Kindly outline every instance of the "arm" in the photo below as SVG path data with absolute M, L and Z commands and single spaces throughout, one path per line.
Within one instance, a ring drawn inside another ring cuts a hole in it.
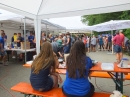
M 12 36 L 11 41 L 12 42 L 14 42 L 14 38 Z
M 31 40 L 29 35 L 28 38 L 29 43 Z
M 36 39 L 34 38 L 33 42 L 36 43 Z
M 2 40 L 0 38 L 0 46 L 3 53 L 3 49 L 4 49 L 2 44 Z
M 61 53 L 62 52 L 58 52 L 58 53 L 62 59 L 62 57 L 63 57 Z
M 51 65 L 50 74 L 51 75 L 53 75 L 57 77 L 60 83 L 64 82 L 63 81 L 61 77 L 58 73 L 54 72 L 54 69 Z
M 57 58 L 56 54 L 54 54 L 54 58 L 55 62 L 54 60 L 55 68 L 57 68 L 59 67 L 58 56 Z
M 62 79 L 58 73 L 56 73 L 53 67 L 54 66 L 51 66 L 50 73 L 50 75 L 54 75 L 54 76 L 58 77 L 59 82 L 62 83 L 63 80 Z M 56 55 L 54 55 L 55 57 L 54 56 L 55 63 L 54 61 L 55 65 L 55 68 L 58 68 L 59 66 L 59 64 L 58 59 Z
M 17 42 L 20 42 L 20 39 L 18 37 Z
M 116 42 L 116 35 L 112 40 L 113 44 Z
M 125 44 L 124 41 L 125 43 L 125 38 L 123 36 L 122 47 L 125 48 Z
M 7 36 L 5 36 L 4 39 L 5 43 L 7 40 Z
M 69 45 L 70 40 L 70 36 L 67 40 L 66 46 L 68 43 Z
M 89 64 L 89 77 L 91 80 L 90 74 L 91 76 L 92 71 L 90 71 L 90 70 L 93 66 L 92 61 L 89 57 L 88 65 Z
M 61 51 L 61 48 L 57 46 L 57 51 L 61 58 L 63 58 L 63 57 L 60 51 Z

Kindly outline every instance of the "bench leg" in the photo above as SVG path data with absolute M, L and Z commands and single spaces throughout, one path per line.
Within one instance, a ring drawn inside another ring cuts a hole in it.
M 27 97 L 27 94 L 24 94 L 24 97 Z
M 116 90 L 121 91 L 119 92 L 123 93 L 123 73 L 121 73 L 121 77 L 119 79 L 118 75 L 119 75 L 116 71 L 116 74 L 114 76 L 113 73 L 109 72 L 108 73 L 111 77 L 114 82 L 115 82 L 116 86 Z
M 121 73 L 120 84 L 120 90 L 123 95 L 123 73 Z
M 118 79 L 118 73 L 116 73 L 116 82 Z M 119 87 L 116 83 L 116 90 L 119 90 Z

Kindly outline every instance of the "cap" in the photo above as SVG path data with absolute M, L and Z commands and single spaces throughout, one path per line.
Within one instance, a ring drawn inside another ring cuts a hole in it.
M 119 30 L 119 32 L 123 32 L 123 30 Z

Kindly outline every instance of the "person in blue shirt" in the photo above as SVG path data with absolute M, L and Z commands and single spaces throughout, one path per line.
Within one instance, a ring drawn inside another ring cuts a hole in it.
M 30 43 L 30 48 L 34 48 L 34 37 L 32 32 L 30 32 L 30 36 L 28 36 L 28 40 Z
M 76 41 L 72 47 L 70 53 L 71 54 L 67 57 L 66 68 L 67 66 L 66 78 L 62 88 L 63 93 L 68 97 L 92 97 L 93 93 L 94 95 L 94 89 L 95 91 L 93 84 L 92 86 L 92 82 L 91 84 L 88 79 L 89 75 L 89 71 L 92 66 L 92 60 L 88 57 L 86 55 L 85 44 L 81 41 Z
M 55 72 L 55 69 L 58 68 L 59 63 L 58 60 L 58 59 L 55 53 L 53 52 L 51 44 L 48 42 L 44 42 L 44 44 L 42 44 L 41 51 L 38 55 L 34 60 L 31 67 L 30 81 L 32 86 L 34 90 L 41 91 L 48 91 L 55 87 L 58 87 L 58 78 L 61 83 L 62 81 L 62 80 L 60 76 L 60 75 Z
M 8 45 L 7 44 L 7 36 L 4 31 L 5 30 L 1 30 L 1 31 L 4 35 L 3 39 L 4 37 L 4 46 Z
M 31 43 L 33 43 L 34 38 L 33 33 L 30 33 L 30 36 L 28 36 L 28 41 Z
M 100 35 L 99 40 L 100 52 L 102 47 L 104 51 L 104 46 L 103 39 L 102 35 Z
M 112 37 L 109 33 L 108 38 L 108 51 L 111 51 L 112 47 Z
M 4 36 L 5 38 L 4 34 L 5 36 L 4 32 L 1 31 L 0 42 L 0 59 L 3 55 L 3 65 L 7 65 L 6 61 L 7 55 L 6 51 L 4 49 Z

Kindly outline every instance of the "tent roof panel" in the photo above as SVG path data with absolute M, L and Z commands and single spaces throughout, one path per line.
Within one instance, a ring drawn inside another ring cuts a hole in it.
M 58 17 L 75 16 L 83 15 L 96 14 L 103 13 L 114 12 L 118 11 L 129 10 L 130 2 L 130 0 L 96 0 L 97 1 L 93 0 L 19 0 L 0 0 L 0 8 L 16 13 L 27 17 L 34 18 L 38 15 L 40 19 L 53 18 Z
M 12 1 L 8 0 L 0 0 L 0 4 L 5 6 L 8 7 L 21 11 L 26 12 L 28 13 L 37 15 L 39 9 L 42 2 L 42 0 L 10 0 Z
M 62 13 L 71 12 L 80 11 L 94 9 L 100 8 L 111 7 L 119 5 L 126 4 L 130 3 L 130 0 L 124 0 L 126 1 L 121 0 L 118 0 L 118 2 L 115 0 L 95 0 L 97 1 L 93 0 L 43 0 L 42 5 L 39 12 L 39 15 L 49 14 L 58 13 Z

